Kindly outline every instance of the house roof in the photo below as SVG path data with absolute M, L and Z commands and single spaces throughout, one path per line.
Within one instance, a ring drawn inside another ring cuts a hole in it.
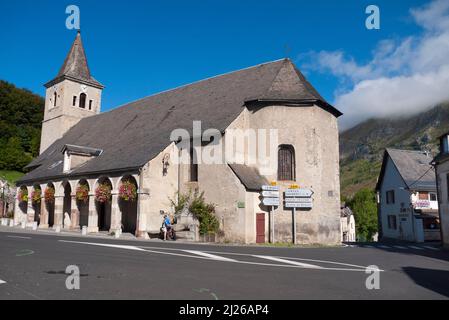
M 67 56 L 56 78 L 46 84 L 45 86 L 49 87 L 65 79 L 67 79 L 83 83 L 102 89 L 104 86 L 92 77 L 88 65 L 87 59 L 83 45 L 80 32 L 78 31 L 77 35 Z
M 261 191 L 263 185 L 268 185 L 268 180 L 262 176 L 260 174 L 257 168 L 251 167 L 246 165 L 234 164 L 229 164 L 229 166 L 245 187 L 249 191 Z
M 60 139 L 54 143 L 28 166 L 28 169 L 34 169 L 17 182 L 24 183 L 68 176 L 62 173 L 62 164 L 56 164 L 64 158 L 61 151 L 66 144 L 104 150 L 101 155 L 91 160 L 79 168 L 74 169 L 69 175 L 74 176 L 140 168 L 160 153 L 171 143 L 170 136 L 173 130 L 180 128 L 191 131 L 193 121 L 200 120 L 203 129 L 214 128 L 223 132 L 238 116 L 243 111 L 246 104 L 251 101 L 270 101 L 274 103 L 294 102 L 293 107 L 302 107 L 315 103 L 337 117 L 341 115 L 339 111 L 325 102 L 289 59 L 283 59 L 207 79 L 147 97 L 104 113 L 85 118 L 72 128 Z
M 376 190 L 380 190 L 381 184 L 383 180 L 386 168 L 386 164 L 389 157 L 397 169 L 407 187 L 411 190 L 436 191 L 436 181 L 435 170 L 431 164 L 432 158 L 430 154 L 422 151 L 401 150 L 388 148 L 385 152 L 381 171 Z

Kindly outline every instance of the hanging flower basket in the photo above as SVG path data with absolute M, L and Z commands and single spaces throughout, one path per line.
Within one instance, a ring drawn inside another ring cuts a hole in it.
M 27 189 L 20 189 L 17 195 L 17 198 L 20 203 L 27 202 L 28 200 L 28 193 Z
M 130 181 L 123 181 L 119 189 L 119 198 L 125 201 L 135 201 L 137 197 L 137 189 L 135 185 Z
M 105 203 L 109 201 L 111 198 L 111 187 L 107 184 L 100 184 L 95 191 L 95 196 L 97 201 L 101 203 Z
M 45 202 L 48 204 L 54 203 L 55 199 L 55 189 L 52 187 L 48 187 L 45 189 L 44 196 Z
M 81 185 L 77 188 L 76 193 L 76 199 L 85 203 L 88 201 L 89 197 L 89 189 L 87 185 Z
M 41 189 L 36 189 L 32 191 L 31 198 L 33 203 L 35 204 L 39 204 L 41 201 L 42 193 Z

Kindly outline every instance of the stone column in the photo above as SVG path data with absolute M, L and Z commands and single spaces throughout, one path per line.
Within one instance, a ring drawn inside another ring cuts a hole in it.
M 46 204 L 44 194 L 45 196 L 46 185 L 41 185 L 42 195 L 40 206 L 41 214 L 40 219 L 40 223 L 39 228 L 42 229 L 46 229 L 49 227 L 48 223 L 49 219 L 49 215 Z
M 118 194 L 112 194 L 111 201 L 111 227 L 110 232 L 114 232 L 117 230 L 121 229 L 121 224 L 122 220 L 121 219 L 121 213 L 118 202 L 119 198 Z
M 72 195 L 71 196 L 71 225 L 72 223 L 71 228 L 75 230 L 79 230 L 80 228 L 80 224 L 79 226 L 80 220 L 80 215 L 77 204 L 76 197 L 76 193 Z
M 139 190 L 139 194 L 137 208 L 137 227 L 136 236 L 139 238 L 147 239 L 149 238 L 147 230 L 147 221 L 145 211 L 146 213 L 150 205 L 150 197 L 147 193 L 142 191 L 142 194 Z
M 14 211 L 14 225 L 17 225 L 21 223 L 22 220 L 23 222 L 23 212 L 19 206 L 20 204 L 17 197 L 20 190 L 20 188 L 17 188 L 16 193 Z
M 28 188 L 28 193 L 27 212 L 27 224 L 29 224 L 31 226 L 34 221 L 35 211 L 33 206 L 32 197 L 33 188 L 31 187 L 32 188 Z
M 95 195 L 93 194 L 89 194 L 89 207 L 88 226 L 88 233 L 97 233 L 99 232 L 98 223 L 98 216 L 95 203 Z
M 63 221 L 64 217 L 63 210 L 64 196 L 57 195 L 57 197 L 55 194 L 55 199 L 54 218 L 54 229 L 56 229 L 58 227 L 63 228 Z

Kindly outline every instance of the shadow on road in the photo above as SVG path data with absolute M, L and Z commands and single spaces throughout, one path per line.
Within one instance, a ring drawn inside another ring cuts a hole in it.
M 404 267 L 403 270 L 416 284 L 427 289 L 445 296 L 445 297 L 449 297 L 449 271 L 441 270 L 430 269 L 411 267 Z

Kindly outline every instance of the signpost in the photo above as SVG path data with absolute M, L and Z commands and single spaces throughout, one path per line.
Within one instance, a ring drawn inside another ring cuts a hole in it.
M 278 186 L 264 185 L 266 186 L 262 186 L 262 195 L 263 199 L 262 201 L 265 206 L 271 207 L 270 214 L 270 243 L 274 243 L 274 213 L 275 207 L 281 206 L 280 205 L 280 197 L 279 193 L 280 189 Z
M 296 208 L 305 209 L 309 209 L 313 208 L 313 202 L 312 195 L 315 193 L 310 189 L 289 189 L 285 191 L 285 208 L 293 208 L 293 215 L 292 219 L 293 225 L 293 243 L 295 244 L 297 243 L 296 234 Z

